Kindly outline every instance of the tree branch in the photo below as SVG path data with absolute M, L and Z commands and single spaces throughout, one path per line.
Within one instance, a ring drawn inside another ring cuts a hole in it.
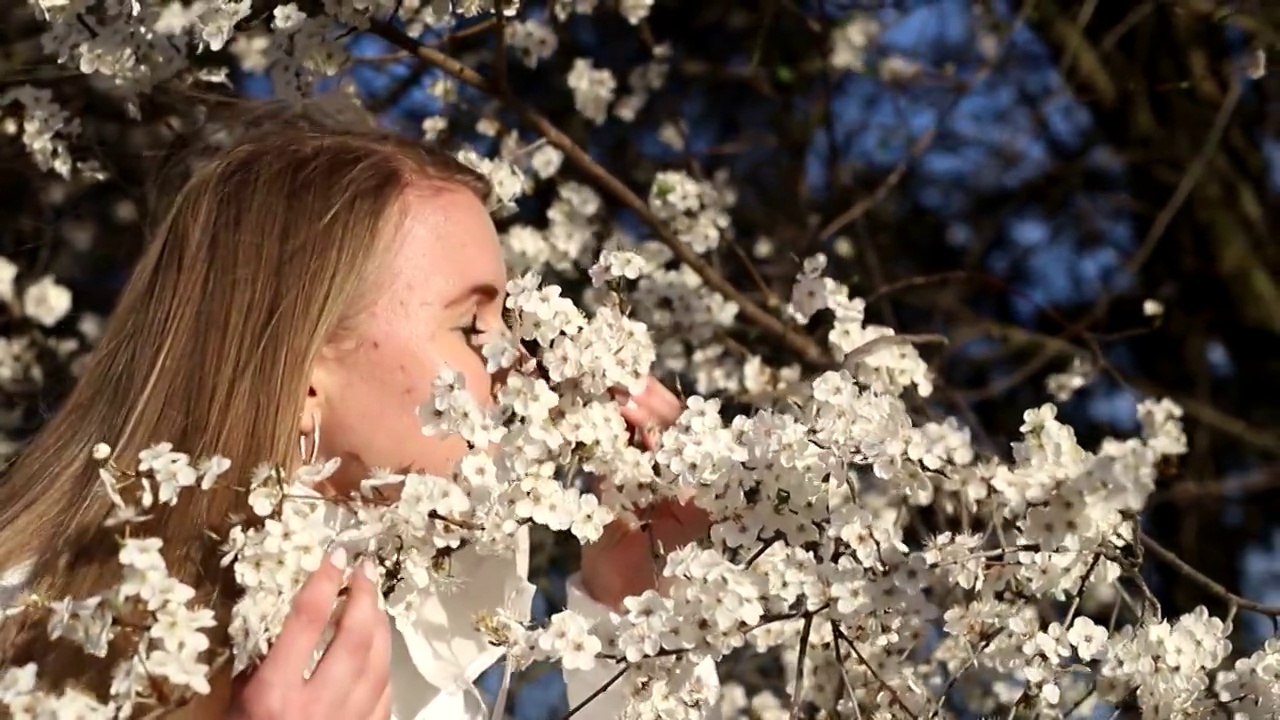
M 1084 335 L 1085 348 L 1070 341 L 1068 333 L 1060 336 L 1041 333 L 1011 324 L 988 322 L 983 326 L 995 337 L 1021 342 L 1038 343 L 1044 348 L 1028 365 L 1018 369 L 1012 374 L 1025 380 L 1032 374 L 1027 368 L 1038 369 L 1054 358 L 1082 354 L 1089 354 L 1099 370 L 1107 373 L 1118 382 L 1132 388 L 1143 395 L 1156 397 L 1163 396 L 1169 397 L 1183 407 L 1187 415 L 1252 447 L 1274 454 L 1280 454 L 1280 430 L 1256 427 L 1219 409 L 1211 404 L 1189 396 L 1170 392 L 1146 380 L 1125 375 L 1105 359 L 1092 336 Z M 989 387 L 976 390 L 956 390 L 960 397 L 967 401 L 995 396 Z M 1011 383 L 1001 382 L 997 384 L 1002 390 L 1011 387 Z
M 1280 617 L 1280 606 L 1265 604 L 1245 598 L 1230 591 L 1191 566 L 1175 554 L 1144 533 L 1139 530 L 1139 539 L 1144 549 L 1150 552 L 1159 560 L 1212 595 L 1224 601 L 1230 608 L 1250 611 L 1274 618 Z

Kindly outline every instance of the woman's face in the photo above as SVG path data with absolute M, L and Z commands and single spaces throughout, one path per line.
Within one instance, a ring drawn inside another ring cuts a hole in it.
M 423 436 L 417 408 L 433 398 L 433 382 L 445 365 L 465 377 L 466 387 L 480 403 L 492 404 L 492 382 L 478 349 L 491 335 L 504 330 L 502 309 L 507 277 L 497 233 L 483 202 L 463 187 L 420 184 L 406 190 L 399 209 L 403 221 L 389 224 L 386 250 L 389 254 L 374 279 L 372 305 L 354 320 L 352 333 L 323 351 L 315 367 L 300 429 L 310 435 L 313 416 L 321 423 L 319 456 L 343 460 L 331 484 L 342 493 L 354 490 L 371 469 L 414 470 L 447 476 L 468 450 L 459 437 Z

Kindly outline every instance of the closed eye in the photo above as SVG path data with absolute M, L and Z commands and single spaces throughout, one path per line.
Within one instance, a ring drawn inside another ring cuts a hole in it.
M 468 343 L 474 346 L 477 344 L 476 339 L 484 333 L 478 325 L 478 316 L 472 316 L 470 323 L 459 329 Z

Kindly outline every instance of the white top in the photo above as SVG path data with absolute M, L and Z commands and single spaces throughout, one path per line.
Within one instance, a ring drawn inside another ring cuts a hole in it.
M 432 613 L 421 613 L 419 623 L 397 622 L 393 638 L 391 672 L 393 699 L 393 720 L 489 720 L 490 714 L 473 682 L 503 656 L 503 649 L 491 646 L 473 622 L 478 612 L 505 606 L 518 616 L 527 619 L 535 586 L 528 582 L 528 532 L 522 527 L 516 555 L 509 557 L 484 556 L 467 547 L 451 555 L 451 575 L 458 580 L 456 587 L 424 599 L 428 606 L 435 605 Z M 620 666 L 601 659 L 591 671 L 564 670 L 569 708 L 575 707 L 615 676 Z M 623 682 L 617 682 L 574 716 L 586 720 L 610 720 L 620 717 L 627 701 Z M 608 609 L 587 595 L 576 573 L 567 582 L 567 607 L 592 620 L 608 616 Z M 0 606 L 13 601 L 22 589 L 30 566 L 24 565 L 0 574 Z M 714 662 L 708 659 L 699 664 L 685 681 L 697 680 L 711 693 L 718 694 L 719 683 Z

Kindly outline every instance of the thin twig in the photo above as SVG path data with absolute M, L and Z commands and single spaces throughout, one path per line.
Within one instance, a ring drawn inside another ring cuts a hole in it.
M 1273 618 L 1280 617 L 1280 605 L 1270 605 L 1247 599 L 1234 593 L 1189 565 L 1173 552 L 1167 549 L 1146 534 L 1139 531 L 1138 536 L 1144 549 L 1210 594 L 1239 609 L 1250 611 Z
M 857 647 L 853 639 L 842 630 L 837 629 L 833 625 L 833 630 L 837 630 L 837 638 L 844 640 L 854 654 L 861 663 L 898 706 L 912 718 L 918 720 L 918 716 L 903 700 L 895 688 L 888 684 Z
M 1090 564 L 1082 577 L 1078 588 L 1072 599 L 1066 618 L 1063 622 L 1063 627 L 1068 629 L 1074 619 L 1091 577 L 1103 558 L 1103 553 L 1098 552 L 1094 554 Z
M 621 679 L 629 669 L 629 666 L 624 666 L 607 681 L 567 712 L 562 718 L 562 720 L 569 720 L 604 693 Z
M 792 692 L 791 703 L 790 720 L 800 720 L 803 696 L 805 676 L 805 663 L 814 617 L 814 613 L 807 613 L 802 626 L 797 658 L 795 685 Z
M 495 55 L 495 85 L 500 94 L 507 94 L 509 89 L 508 78 L 509 74 L 508 67 L 504 0 L 495 0 L 494 18 L 496 22 L 495 40 L 496 44 Z
M 963 90 L 952 96 L 938 114 L 938 121 L 913 143 L 906 156 L 871 192 L 824 226 L 818 233 L 819 240 L 827 240 L 883 202 L 894 189 L 900 184 L 917 161 L 932 147 L 945 123 L 963 98 L 990 75 L 993 70 L 1002 63 L 1008 53 L 1011 38 L 1016 29 L 1024 23 L 1035 5 L 1035 0 L 1025 0 L 1018 14 L 1006 34 L 1000 51 L 995 58 L 983 66 L 965 86 Z
M 845 356 L 842 362 L 847 367 L 866 358 L 875 353 L 890 347 L 898 345 L 937 344 L 945 344 L 949 341 L 945 336 L 933 334 L 898 334 L 878 337 L 858 346 Z
M 855 715 L 855 720 L 862 720 L 860 704 L 856 695 L 855 687 L 849 676 L 844 656 L 841 651 L 840 644 L 836 639 L 838 631 L 838 623 L 833 619 L 829 621 L 832 634 L 832 644 L 837 664 L 840 668 L 843 684 L 842 692 L 836 696 L 836 705 L 838 706 L 840 697 L 847 692 Z M 834 711 L 831 716 L 837 716 Z

